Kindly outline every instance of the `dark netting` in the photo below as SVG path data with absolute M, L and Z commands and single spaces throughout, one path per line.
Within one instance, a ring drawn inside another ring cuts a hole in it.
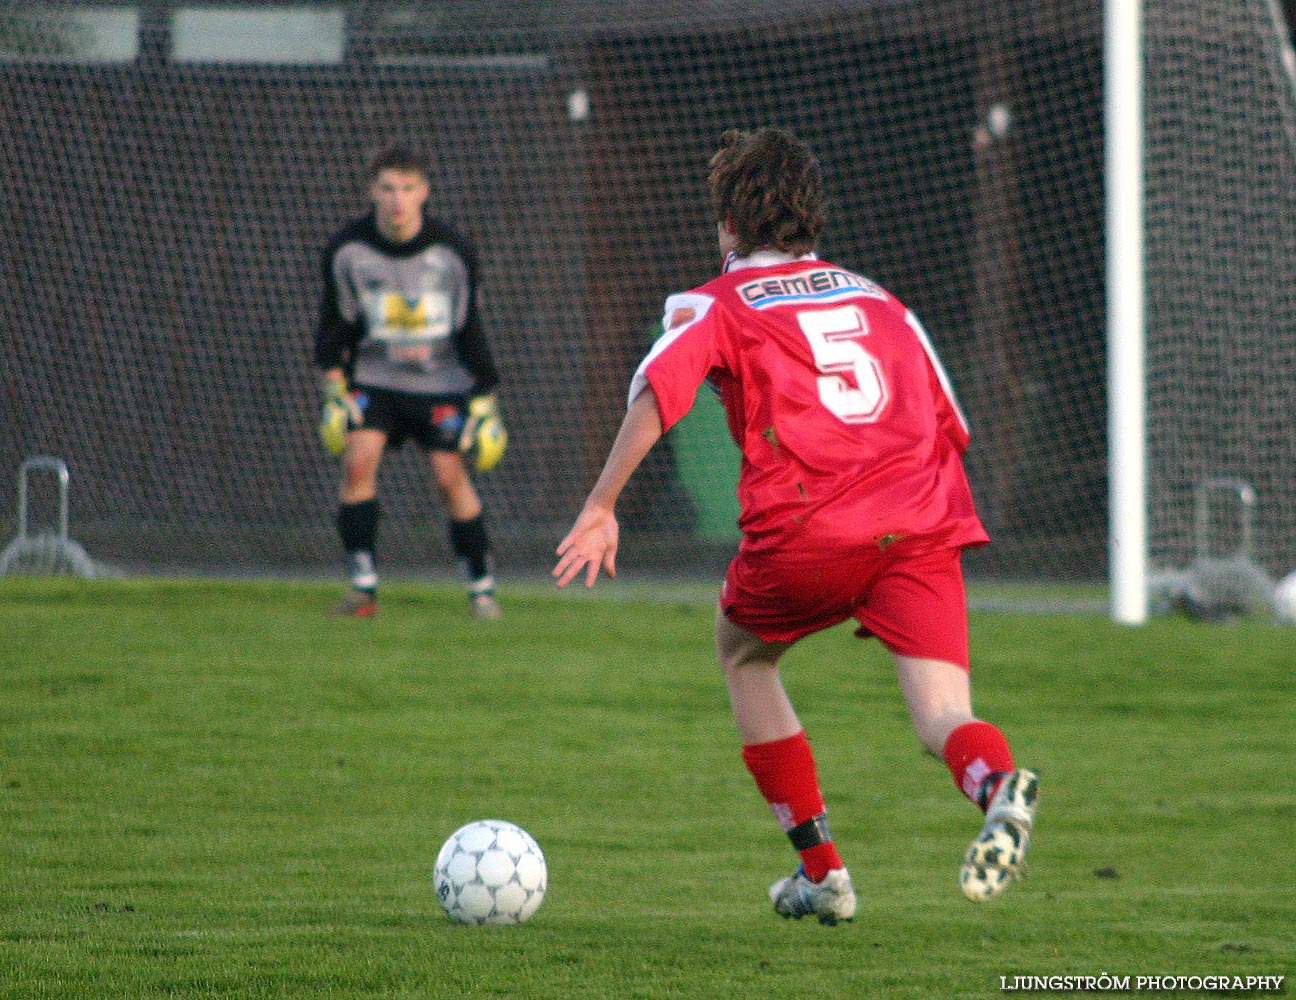
M 434 164 L 433 208 L 471 235 L 483 260 L 482 312 L 504 375 L 499 401 L 513 437 L 503 465 L 480 480 L 504 575 L 541 568 L 573 516 L 619 421 L 630 374 L 652 339 L 665 295 L 709 279 L 717 267 L 704 164 L 724 128 L 779 124 L 809 141 L 825 165 L 833 212 L 821 253 L 885 283 L 925 319 L 974 427 L 968 467 L 994 546 L 968 557 L 972 574 L 1089 580 L 1105 573 L 1107 517 L 1101 7 L 1081 1 L 980 3 L 940 1 L 575 3 L 149 4 L 106 6 L 119 30 L 106 36 L 73 5 L 0 7 L 0 158 L 8 192 L 0 223 L 1 362 L 0 529 L 15 524 L 17 468 L 34 453 L 68 462 L 74 534 L 98 560 L 130 566 L 211 571 L 334 572 L 340 558 L 333 523 L 336 468 L 315 440 L 317 385 L 308 353 L 319 299 L 319 249 L 342 220 L 364 209 L 362 162 L 391 139 L 423 148 Z M 1192 483 L 1211 472 L 1245 475 L 1262 491 L 1262 551 L 1279 567 L 1296 564 L 1296 444 L 1284 418 L 1292 411 L 1292 94 L 1267 1 L 1167 0 L 1148 6 L 1150 399 L 1154 551 L 1175 562 L 1191 540 Z M 623 501 L 626 544 L 653 568 L 714 570 L 732 549 L 734 454 L 706 400 L 648 460 Z M 442 515 L 427 500 L 420 458 L 409 448 L 384 468 L 384 565 L 441 569 L 449 560 Z M 248 28 L 246 17 L 289 10 L 308 14 L 281 48 L 262 51 L 282 21 Z M 253 35 L 213 56 L 230 24 L 202 27 L 201 17 L 236 12 Z
M 1296 284 L 1296 122 L 1290 49 L 1284 54 L 1285 31 L 1275 3 L 1150 4 L 1145 75 L 1154 98 L 1147 109 L 1148 413 L 1150 550 L 1154 562 L 1166 567 L 1187 566 L 1201 546 L 1226 555 L 1238 545 L 1243 508 L 1236 496 L 1219 490 L 1199 512 L 1202 485 L 1224 477 L 1254 486 L 1255 557 L 1275 574 L 1296 569 Z M 1210 513 L 1204 533 L 1194 524 L 1198 513 Z

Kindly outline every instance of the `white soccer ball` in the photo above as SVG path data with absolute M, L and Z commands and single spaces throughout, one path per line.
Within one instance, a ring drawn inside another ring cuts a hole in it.
M 529 919 L 538 909 L 546 894 L 548 877 L 546 859 L 536 840 L 523 829 L 507 821 L 488 819 L 468 823 L 451 834 L 439 851 L 434 868 L 434 885 L 438 900 L 451 919 L 457 923 L 473 925 L 487 924 L 518 925 Z
M 1286 624 L 1296 624 L 1296 570 L 1279 580 L 1273 592 L 1273 605 L 1275 618 L 1279 621 Z

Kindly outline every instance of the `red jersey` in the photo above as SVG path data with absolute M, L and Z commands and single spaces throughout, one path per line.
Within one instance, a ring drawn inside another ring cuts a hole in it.
M 831 562 L 852 551 L 913 538 L 906 550 L 970 547 L 989 541 L 976 512 L 962 461 L 969 439 L 968 427 L 944 371 L 918 318 L 875 282 L 817 258 L 762 252 L 750 258 L 730 261 L 725 274 L 699 288 L 667 298 L 662 335 L 638 368 L 629 391 L 631 401 L 651 383 L 666 431 L 691 409 L 699 386 L 707 379 L 719 390 L 731 434 L 743 454 L 738 490 L 743 551 L 799 563 Z

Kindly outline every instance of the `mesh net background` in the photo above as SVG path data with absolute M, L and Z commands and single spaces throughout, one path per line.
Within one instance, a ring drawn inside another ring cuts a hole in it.
M 317 381 L 310 359 L 324 241 L 365 206 L 363 162 L 390 140 L 418 146 L 433 164 L 433 209 L 470 235 L 482 256 L 481 311 L 504 377 L 498 394 L 512 440 L 501 468 L 479 480 L 503 575 L 546 568 L 617 428 L 631 372 L 654 339 L 665 295 L 706 282 L 718 267 L 705 181 L 706 161 L 724 128 L 779 124 L 808 141 L 824 164 L 832 212 L 820 255 L 881 281 L 923 317 L 974 427 L 967 468 L 994 545 L 967 558 L 971 576 L 1090 580 L 1105 574 L 1107 513 L 1101 7 L 1081 0 L 1005 0 L 990 17 L 971 0 L 598 3 L 361 3 L 309 7 L 282 45 L 258 15 L 285 7 L 160 2 L 97 6 L 125 25 L 119 52 L 71 5 L 0 4 L 0 167 L 7 189 L 0 225 L 0 533 L 14 533 L 19 464 L 38 453 L 67 461 L 73 534 L 99 561 L 147 570 L 341 572 L 334 522 L 337 466 L 316 443 Z M 1294 102 L 1281 19 L 1267 0 L 1153 0 L 1146 4 L 1149 481 L 1153 563 L 1182 566 L 1193 557 L 1194 487 L 1209 476 L 1238 476 L 1257 487 L 1256 555 L 1276 573 L 1296 566 L 1296 377 Z M 635 476 L 622 505 L 627 567 L 712 574 L 733 549 L 735 454 L 705 399 Z M 421 456 L 408 447 L 383 466 L 380 556 L 386 568 L 439 571 L 450 561 L 441 509 L 430 501 Z M 212 54 L 201 18 L 224 14 L 224 50 Z

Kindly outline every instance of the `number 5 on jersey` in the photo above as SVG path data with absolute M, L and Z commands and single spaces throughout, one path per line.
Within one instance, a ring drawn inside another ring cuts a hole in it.
M 822 374 L 817 379 L 820 402 L 836 417 L 846 423 L 871 423 L 879 418 L 888 401 L 888 393 L 879 361 L 865 349 L 858 339 L 867 336 L 869 332 L 865 315 L 856 305 L 825 310 L 805 310 L 797 313 L 798 322 L 812 349 L 816 367 Z M 854 386 L 844 377 L 843 372 L 853 375 Z

